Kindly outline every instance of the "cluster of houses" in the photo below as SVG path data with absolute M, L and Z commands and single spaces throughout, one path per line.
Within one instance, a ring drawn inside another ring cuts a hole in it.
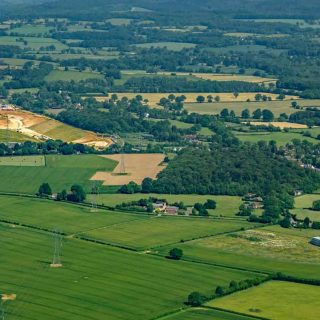
M 153 209 L 154 207 L 153 213 L 160 215 L 164 214 L 167 215 L 175 216 L 180 215 L 186 215 L 188 216 L 192 214 L 192 207 L 188 207 L 185 209 L 181 209 L 177 206 L 169 205 L 167 202 L 163 201 L 155 201 L 157 202 L 153 203 Z
M 245 201 L 244 205 L 251 209 L 262 209 L 263 207 L 263 198 L 253 193 L 249 193 L 245 195 L 242 200 Z

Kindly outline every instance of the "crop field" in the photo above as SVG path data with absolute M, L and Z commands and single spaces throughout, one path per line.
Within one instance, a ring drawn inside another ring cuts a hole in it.
M 123 223 L 104 228 L 100 228 L 80 234 L 87 238 L 101 240 L 110 243 L 124 245 L 140 250 L 160 246 L 167 245 L 171 243 L 177 243 L 193 239 L 218 234 L 239 230 L 242 228 L 249 228 L 255 226 L 245 221 L 225 221 L 212 219 L 173 217 L 150 217 L 152 218 L 142 220 L 130 221 L 127 223 Z
M 108 19 L 105 21 L 111 23 L 111 24 L 116 26 L 129 25 L 131 21 L 133 21 L 132 19 L 120 18 L 114 18 L 110 19 Z
M 281 272 L 302 278 L 318 279 L 320 276 L 320 253 L 318 248 L 309 244 L 310 239 L 320 233 L 316 230 L 306 229 L 307 230 L 287 229 L 283 229 L 277 225 L 273 227 L 266 227 L 223 235 L 214 236 L 185 243 L 180 246 L 184 252 L 184 256 L 189 259 L 223 265 L 230 266 L 265 272 Z M 161 248 L 161 253 L 166 254 L 170 248 Z
M 97 171 L 95 175 L 91 178 L 94 180 L 103 181 L 103 185 L 108 186 L 123 185 L 133 181 L 140 185 L 144 178 L 149 177 L 154 179 L 160 171 L 161 171 L 165 168 L 161 164 L 165 158 L 164 154 L 114 154 L 116 155 L 104 156 L 104 157 L 118 162 L 119 163 L 115 169 L 111 172 L 103 172 Z
M 251 102 L 246 102 L 247 99 L 245 99 L 244 94 L 240 94 L 237 100 L 233 97 L 233 100 L 226 100 L 223 95 L 224 94 L 213 94 L 213 98 L 217 95 L 221 97 L 222 102 L 206 103 L 186 103 L 184 106 L 185 109 L 190 112 L 194 112 L 202 114 L 218 114 L 225 108 L 232 110 L 239 116 L 244 109 L 248 109 L 251 113 L 257 109 L 268 109 L 272 111 L 276 117 L 283 113 L 289 115 L 300 110 L 292 109 L 291 103 L 295 101 L 302 107 L 314 106 L 315 107 L 320 106 L 320 99 L 310 100 L 312 99 L 305 99 L 295 100 L 296 97 L 287 96 L 287 100 L 282 101 L 276 100 L 274 96 L 273 101 L 261 102 L 256 102 L 254 98 L 255 94 L 251 94 L 250 98 Z M 205 93 L 201 95 L 206 96 Z M 267 96 L 271 96 L 269 93 Z
M 305 140 L 309 142 L 317 144 L 318 140 L 315 139 L 310 137 L 306 137 L 298 133 L 292 132 L 251 132 L 247 133 L 239 132 L 234 132 L 237 138 L 238 138 L 242 141 L 255 143 L 259 141 L 264 141 L 268 142 L 274 140 L 272 141 L 276 141 L 279 146 L 281 146 L 285 145 L 290 142 L 294 139 Z
M 226 285 L 232 280 L 247 279 L 256 275 L 247 272 L 208 266 L 181 261 L 177 262 L 157 257 L 150 256 L 70 238 L 63 238 L 62 260 L 63 268 L 50 268 L 53 251 L 53 238 L 51 234 L 28 230 L 20 227 L 13 228 L 7 225 L 0 225 L 2 238 L 1 247 L 2 260 L 0 275 L 1 291 L 7 294 L 16 294 L 16 300 L 5 302 L 5 311 L 8 319 L 16 320 L 21 319 L 38 319 L 101 320 L 107 314 L 110 319 L 145 320 L 153 318 L 182 307 L 187 295 L 195 289 L 208 294 L 218 285 Z M 181 273 L 189 276 L 180 277 Z
M 112 160 L 103 158 L 96 155 L 71 155 L 67 156 L 57 155 L 48 155 L 46 158 L 46 166 L 33 166 L 23 167 L 14 165 L 4 166 L 0 166 L 0 191 L 7 192 L 35 194 L 40 186 L 43 182 L 48 182 L 53 190 L 53 192 L 59 192 L 65 189 L 69 190 L 71 186 L 76 183 L 83 185 L 86 191 L 91 191 L 92 185 L 90 179 L 95 172 L 100 171 L 112 171 L 117 163 Z
M 296 214 L 299 219 L 305 219 L 303 218 L 308 217 L 313 221 L 320 221 L 320 212 L 318 211 L 310 210 L 312 207 L 313 202 L 317 200 L 320 200 L 320 195 L 318 194 L 304 194 L 306 195 L 299 196 L 295 198 L 295 209 L 291 210 L 293 214 Z
M 31 226 L 52 230 L 58 229 L 68 235 L 87 231 L 94 229 L 105 227 L 131 221 L 142 219 L 146 219 L 146 217 L 142 215 L 128 214 L 121 212 L 102 210 L 95 212 L 91 212 L 90 208 L 66 203 L 49 201 L 44 199 L 29 198 L 13 196 L 0 196 L 1 206 L 0 219 L 7 221 L 20 223 Z
M 267 125 L 277 127 L 281 129 L 289 128 L 294 129 L 306 129 L 309 127 L 306 125 L 297 123 L 283 122 L 262 122 L 250 121 L 249 123 L 252 125 L 256 126 L 263 125 L 263 126 Z
M 218 307 L 250 315 L 263 317 L 274 320 L 306 320 L 316 320 L 319 318 L 320 298 L 320 292 L 319 287 L 315 286 L 302 284 L 281 282 L 279 281 L 272 281 L 263 284 L 257 287 L 251 288 L 245 291 L 236 293 L 229 296 L 214 300 L 208 304 L 209 306 Z
M 136 44 L 135 46 L 139 48 L 152 48 L 150 47 L 159 48 L 165 48 L 165 47 L 169 50 L 176 51 L 180 51 L 186 48 L 192 48 L 196 47 L 196 44 L 191 43 L 175 42 L 153 42 L 155 43 L 150 43 Z
M 177 313 L 177 314 L 172 315 L 164 319 L 173 320 L 252 320 L 255 319 L 249 316 L 243 316 L 236 314 L 217 310 L 206 308 L 192 308 Z
M 42 47 L 44 47 L 54 45 L 58 51 L 68 48 L 68 47 L 57 40 L 50 38 L 27 37 L 23 37 L 23 40 L 22 42 L 20 39 L 19 41 L 20 37 L 2 36 L 0 38 L 0 45 L 14 45 L 19 46 L 23 48 L 29 48 L 32 50 L 38 50 Z M 25 44 L 23 41 L 24 41 L 28 42 Z
M 237 196 L 223 196 L 201 195 L 180 195 L 158 194 L 100 194 L 97 199 L 98 204 L 102 204 L 107 206 L 114 207 L 118 204 L 125 202 L 134 201 L 150 197 L 155 197 L 159 199 L 166 199 L 169 203 L 173 203 L 182 201 L 186 206 L 191 206 L 198 202 L 201 203 L 205 203 L 207 199 L 211 199 L 215 200 L 217 204 L 217 208 L 214 210 L 209 210 L 210 215 L 219 216 L 230 217 L 234 217 L 238 210 L 242 202 L 241 198 Z M 93 196 L 88 195 L 88 201 L 90 202 Z
M 53 70 L 45 79 L 45 80 L 50 82 L 55 81 L 72 81 L 70 80 L 78 81 L 90 79 L 103 79 L 103 77 L 101 74 L 92 72 L 84 72 L 74 71 L 68 70 L 70 71 L 57 70 Z
M 0 166 L 9 166 L 28 167 L 40 167 L 45 166 L 45 157 L 43 156 L 14 156 L 12 157 L 0 157 Z

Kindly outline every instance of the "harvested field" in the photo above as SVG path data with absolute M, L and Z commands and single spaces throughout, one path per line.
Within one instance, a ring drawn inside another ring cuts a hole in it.
M 136 182 L 137 184 L 141 184 L 144 178 L 149 177 L 154 179 L 160 171 L 162 171 L 164 167 L 159 165 L 163 162 L 165 156 L 162 154 L 128 154 L 122 155 L 116 154 L 118 155 L 102 156 L 119 162 L 116 168 L 111 172 L 104 172 L 98 171 L 90 180 L 104 181 L 103 185 L 107 186 L 118 185 L 123 185 L 128 183 L 132 181 Z
M 194 93 L 183 93 L 172 93 L 176 96 L 184 95 L 186 98 L 185 102 L 186 104 L 185 106 L 188 111 L 198 112 L 197 109 L 201 110 L 203 106 L 208 106 L 206 105 L 215 106 L 220 106 L 220 103 L 210 103 L 212 104 L 204 103 L 196 103 L 196 98 L 200 95 L 206 98 L 210 95 L 213 97 L 220 96 L 220 102 L 245 102 L 249 99 L 254 102 L 256 93 L 252 92 L 246 93 L 240 93 L 237 98 L 231 93 L 200 93 L 202 92 Z M 138 94 L 142 96 L 144 99 L 148 99 L 148 103 L 150 107 L 159 107 L 158 103 L 162 97 L 167 97 L 171 93 L 116 93 L 119 99 L 126 97 L 130 99 L 135 98 Z M 272 98 L 272 101 L 275 101 L 278 95 L 269 93 L 265 93 L 261 92 L 262 95 L 266 95 Z M 99 101 L 105 101 L 109 99 L 109 97 L 105 97 L 101 96 L 95 98 Z M 297 96 L 286 96 L 286 100 L 294 100 L 299 99 Z M 190 103 L 195 103 L 193 110 L 189 110 L 188 105 Z M 201 111 L 198 113 L 207 113 Z M 265 103 L 266 107 L 269 103 Z
M 0 129 L 7 129 L 7 116 L 9 121 L 9 129 L 30 137 L 33 139 L 44 141 L 50 139 L 60 139 L 67 142 L 82 143 L 95 147 L 99 149 L 108 147 L 112 142 L 110 138 L 100 138 L 96 133 L 80 129 L 64 124 L 63 123 L 45 116 L 35 114 L 30 112 L 18 110 L 0 111 Z
M 268 125 L 271 126 L 278 127 L 282 129 L 286 128 L 297 129 L 307 129 L 308 127 L 307 125 L 295 123 L 285 122 L 250 122 L 251 125 L 260 126 Z

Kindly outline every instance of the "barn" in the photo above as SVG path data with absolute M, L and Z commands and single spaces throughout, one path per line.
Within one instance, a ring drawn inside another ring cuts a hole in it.
M 312 244 L 320 247 L 320 237 L 313 237 L 310 242 Z

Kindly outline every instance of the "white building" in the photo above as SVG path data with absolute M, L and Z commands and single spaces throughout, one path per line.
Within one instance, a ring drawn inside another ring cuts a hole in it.
M 320 247 L 320 237 L 313 237 L 310 242 L 312 244 Z

